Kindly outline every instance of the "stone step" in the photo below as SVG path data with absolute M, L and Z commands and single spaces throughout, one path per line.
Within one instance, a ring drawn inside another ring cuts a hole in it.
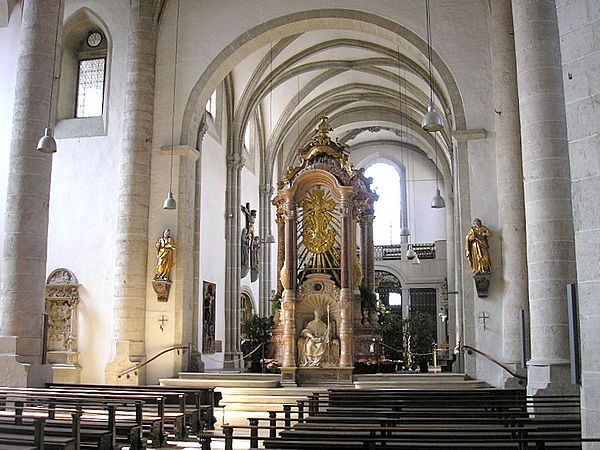
M 249 403 L 272 404 L 295 404 L 297 400 L 304 400 L 308 397 L 304 396 L 281 396 L 277 395 L 269 396 L 259 396 L 255 395 L 251 396 L 233 395 L 223 395 L 220 404 L 225 405 L 232 403 Z
M 262 395 L 293 396 L 307 396 L 316 392 L 326 392 L 328 388 L 322 387 L 291 387 L 288 386 L 284 387 L 280 387 L 276 389 L 255 387 L 226 387 L 216 389 L 224 395 L 244 395 L 248 396 L 253 395 L 264 396 Z
M 235 373 L 231 374 L 227 373 L 218 374 L 214 373 L 180 373 L 178 378 L 164 378 L 159 380 L 161 386 L 176 386 L 205 388 L 232 387 L 276 388 L 280 388 L 280 375 L 276 374 L 255 374 Z
M 223 405 L 221 401 L 222 407 L 225 411 L 237 411 L 258 412 L 279 411 L 283 411 L 283 404 L 263 403 L 228 403 Z
M 445 390 L 450 390 L 454 389 L 459 390 L 488 388 L 491 386 L 487 383 L 482 381 L 472 380 L 465 380 L 460 383 L 448 382 L 450 383 L 438 382 L 432 383 L 432 382 L 425 380 L 420 381 L 412 380 L 390 382 L 384 383 L 380 381 L 370 380 L 363 381 L 355 381 L 355 387 L 359 389 L 364 388 L 375 388 L 416 389 Z

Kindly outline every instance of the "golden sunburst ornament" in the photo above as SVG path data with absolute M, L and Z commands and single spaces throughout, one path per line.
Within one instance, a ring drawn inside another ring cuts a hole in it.
M 335 229 L 330 226 L 333 219 L 333 212 L 337 203 L 320 187 L 316 187 L 301 204 L 304 212 L 302 234 L 304 244 L 309 251 L 314 254 L 322 254 L 330 250 L 335 241 L 336 233 Z

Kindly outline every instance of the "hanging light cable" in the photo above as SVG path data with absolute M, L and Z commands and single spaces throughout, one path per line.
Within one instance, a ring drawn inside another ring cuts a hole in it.
M 173 170 L 174 146 L 174 132 L 175 110 L 177 74 L 178 50 L 179 19 L 180 13 L 180 0 L 177 0 L 176 18 L 175 41 L 174 64 L 173 89 L 172 102 L 171 134 L 170 163 L 169 186 L 169 191 L 167 196 L 163 203 L 163 209 L 170 210 L 176 209 L 176 202 L 174 198 L 172 190 Z
M 61 16 L 61 8 L 62 0 L 59 0 L 56 25 L 54 45 L 52 76 L 48 117 L 48 125 L 45 129 L 44 136 L 41 137 L 37 145 L 37 150 L 43 153 L 51 154 L 57 152 L 57 147 L 56 142 L 53 136 L 53 130 L 50 125 L 51 125 L 53 94 L 54 87 L 56 76 L 56 68 L 57 52 L 58 34 Z
M 445 201 L 441 195 L 438 183 L 438 166 L 437 149 L 435 136 L 436 135 L 432 134 L 433 144 L 433 148 L 435 155 L 435 168 L 434 166 L 436 185 L 436 193 L 432 200 L 431 204 L 431 208 L 435 208 L 437 209 L 441 208 L 445 208 Z
M 436 109 L 433 98 L 434 92 L 433 85 L 432 62 L 432 56 L 430 8 L 429 0 L 426 0 L 426 13 L 427 35 L 428 72 L 429 80 L 430 101 L 425 115 L 422 121 L 421 127 L 426 131 L 431 132 L 441 131 L 443 129 L 444 125 L 443 119 L 440 113 Z
M 404 163 L 404 149 L 402 144 L 403 142 L 407 127 L 404 126 L 404 115 L 402 109 L 403 105 L 402 82 L 403 77 L 401 76 L 400 67 L 400 49 L 398 43 L 397 52 L 398 85 L 398 95 L 400 114 L 400 128 L 401 140 L 400 145 L 402 168 L 404 171 L 405 188 L 404 193 L 406 189 L 406 169 Z M 400 229 L 401 242 L 405 237 L 405 241 L 410 235 L 410 231 L 407 222 L 407 216 L 406 205 L 402 205 L 405 207 L 401 209 L 401 217 L 402 225 Z M 407 197 L 402 195 L 403 190 L 401 188 L 401 199 Z M 406 105 L 406 95 L 404 95 L 404 102 Z

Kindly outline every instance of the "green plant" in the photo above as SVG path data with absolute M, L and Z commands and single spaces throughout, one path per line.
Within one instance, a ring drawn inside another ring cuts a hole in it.
M 426 367 L 426 363 L 433 357 L 429 355 L 432 351 L 433 345 L 435 338 L 435 319 L 429 314 L 417 312 L 411 314 L 411 316 L 408 320 L 408 330 L 411 341 L 411 351 L 415 356 L 414 360 L 422 369 Z
M 262 372 L 261 358 L 262 360 L 268 350 L 272 335 L 272 325 L 273 327 L 272 317 L 263 317 L 256 315 L 252 315 L 249 319 L 242 324 L 242 331 L 246 337 L 241 346 L 242 351 L 246 360 L 246 366 L 250 372 Z
M 272 312 L 274 313 L 277 309 L 281 309 L 281 303 L 283 292 L 283 290 L 279 290 L 272 295 L 271 302 Z
M 386 313 L 379 316 L 379 322 L 382 341 L 385 346 L 382 350 L 384 351 L 387 358 L 398 361 L 402 359 L 404 343 L 403 342 L 403 334 L 406 321 L 402 319 L 401 315 L 395 312 L 387 310 Z

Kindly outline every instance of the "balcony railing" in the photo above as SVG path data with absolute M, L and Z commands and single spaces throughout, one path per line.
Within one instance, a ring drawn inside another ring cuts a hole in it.
M 374 246 L 374 259 L 378 261 L 385 260 L 402 260 L 403 251 L 402 250 L 403 246 L 399 244 L 397 245 L 378 245 Z M 435 243 L 420 243 L 418 244 L 412 244 L 412 247 L 416 253 L 419 259 L 436 259 Z

